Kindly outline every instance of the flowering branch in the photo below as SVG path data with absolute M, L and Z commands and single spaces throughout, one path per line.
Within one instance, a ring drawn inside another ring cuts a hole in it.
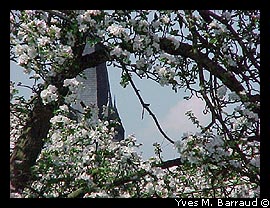
M 205 69 L 218 78 L 222 81 L 224 85 L 228 87 L 231 91 L 236 93 L 240 98 L 243 102 L 247 102 L 247 98 L 250 101 L 254 100 L 253 95 L 249 94 L 243 95 L 243 92 L 245 92 L 245 88 L 242 85 L 236 78 L 229 70 L 227 70 L 217 63 L 208 58 L 207 54 L 197 51 L 195 53 L 192 46 L 186 43 L 180 43 L 180 46 L 176 49 L 174 49 L 173 44 L 171 41 L 163 37 L 160 41 L 160 48 L 167 52 L 168 53 L 175 55 L 179 55 L 193 59 L 195 61 Z M 255 113 L 259 111 L 259 106 L 255 106 L 257 107 L 253 109 Z M 232 67 L 230 68 L 237 68 L 233 70 L 235 71 L 238 70 L 237 67 L 230 66 Z
M 260 68 L 259 64 L 256 60 L 252 55 L 252 52 L 248 51 L 247 47 L 245 45 L 242 40 L 243 39 L 239 37 L 239 35 L 228 22 L 226 19 L 221 17 L 213 12 L 208 10 L 204 10 L 203 14 L 210 18 L 210 16 L 213 17 L 225 25 L 226 25 L 227 28 L 238 42 L 243 50 L 245 56 L 246 54 L 247 56 L 255 67 L 258 69 Z
M 195 54 L 192 46 L 186 43 L 180 43 L 180 46 L 176 49 L 174 49 L 173 44 L 171 41 L 163 37 L 160 41 L 160 48 L 168 53 L 175 55 L 179 55 L 193 59 L 195 61 L 200 64 L 207 70 L 220 79 L 230 90 L 235 92 L 238 94 L 242 91 L 244 91 L 244 87 L 241 84 L 232 74 L 227 71 L 221 66 L 214 62 L 210 59 L 208 58 L 207 54 L 202 54 L 204 53 L 197 51 Z

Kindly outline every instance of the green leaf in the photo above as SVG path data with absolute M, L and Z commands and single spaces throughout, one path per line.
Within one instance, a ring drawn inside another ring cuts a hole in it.
M 209 43 L 214 44 L 216 44 L 218 42 L 217 38 L 213 37 L 215 38 L 211 38 L 209 42 Z
M 129 83 L 129 78 L 128 74 L 124 73 L 125 74 L 122 74 L 120 83 L 122 87 L 123 85 L 124 89 Z

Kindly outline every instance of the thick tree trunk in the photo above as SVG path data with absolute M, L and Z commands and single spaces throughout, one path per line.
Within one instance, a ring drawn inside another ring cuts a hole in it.
M 53 110 L 52 106 L 48 105 L 44 106 L 40 98 L 36 97 L 36 103 L 31 114 L 28 119 L 24 128 L 22 135 L 19 137 L 14 150 L 11 156 L 10 161 L 11 183 L 15 190 L 22 190 L 30 179 L 31 174 L 30 173 L 30 168 L 34 165 L 37 158 L 42 148 L 44 142 L 43 142 L 47 135 L 48 131 L 50 127 L 50 120 L 53 115 Z

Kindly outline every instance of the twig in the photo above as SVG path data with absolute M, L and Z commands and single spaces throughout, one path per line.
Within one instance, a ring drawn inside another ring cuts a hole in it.
M 146 112 L 147 110 L 149 114 L 153 119 L 157 127 L 160 132 L 164 137 L 165 138 L 171 143 L 174 144 L 174 141 L 168 137 L 161 127 L 156 116 L 155 115 L 151 110 L 150 107 L 149 109 L 150 104 L 145 103 L 142 97 L 139 92 L 139 91 L 135 85 L 127 69 L 124 64 L 121 63 L 123 69 L 126 73 L 133 89 L 134 89 L 135 93 L 137 96 L 144 110 L 145 108 Z
M 49 13 L 49 14 L 57 16 L 69 22 L 73 22 L 69 19 L 71 18 L 69 18 L 61 13 L 61 12 L 54 10 L 42 10 L 45 12 Z

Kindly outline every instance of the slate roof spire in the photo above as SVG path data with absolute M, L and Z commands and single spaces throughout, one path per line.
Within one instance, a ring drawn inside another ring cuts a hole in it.
M 81 102 L 87 106 L 93 106 L 93 105 L 97 106 L 99 110 L 98 115 L 99 119 L 104 119 L 118 121 L 120 125 L 115 126 L 115 128 L 118 133 L 113 140 L 121 141 L 120 140 L 124 139 L 124 129 L 120 119 L 119 114 L 114 101 L 114 105 L 112 105 L 112 101 L 109 82 L 108 74 L 107 70 L 106 63 L 102 63 L 94 67 L 85 69 L 83 77 L 79 76 L 75 79 L 84 83 L 84 88 L 79 90 L 78 94 L 78 98 L 79 102 L 74 105 L 74 108 L 82 112 L 83 111 L 82 107 L 80 103 Z M 95 47 L 90 47 L 87 43 L 82 55 L 89 54 L 101 49 L 97 44 Z M 102 115 L 103 110 L 103 106 L 108 107 L 108 115 Z

